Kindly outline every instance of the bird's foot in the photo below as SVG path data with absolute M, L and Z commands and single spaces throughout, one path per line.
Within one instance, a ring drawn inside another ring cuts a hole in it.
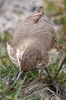
M 59 84 L 57 84 L 55 80 L 52 80 L 52 85 L 54 92 L 55 90 L 57 94 L 59 91 Z
M 61 91 L 60 86 L 54 79 L 51 79 L 51 89 L 57 93 L 57 94 L 60 93 L 61 95 Z
M 47 68 L 45 68 L 45 70 L 47 73 L 48 74 L 51 86 L 50 88 L 58 94 L 59 92 L 61 95 L 62 91 L 59 84 L 58 84 L 50 74 Z

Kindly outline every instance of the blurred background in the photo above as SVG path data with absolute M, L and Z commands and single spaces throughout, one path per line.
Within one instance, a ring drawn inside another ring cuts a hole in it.
M 0 80 L 1 78 L 0 83 L 0 92 L 2 92 L 4 88 L 4 85 L 5 86 L 5 89 L 7 86 L 7 83 L 8 77 L 13 77 L 15 74 L 17 70 L 18 69 L 14 66 L 16 65 L 13 65 L 8 56 L 6 48 L 7 40 L 8 42 L 11 32 L 12 31 L 13 31 L 17 24 L 23 19 L 29 15 L 33 12 L 34 12 L 36 8 L 42 5 L 43 7 L 44 5 L 44 10 L 47 16 L 52 20 L 54 29 L 55 29 L 56 35 L 61 48 L 62 49 L 66 52 L 66 0 L 0 0 Z M 62 79 L 60 80 L 64 79 L 66 70 L 65 69 L 63 74 L 62 74 L 60 79 Z M 11 98 L 13 99 L 3 99 L 6 100 L 17 100 L 19 99 L 15 99 Z M 33 100 L 35 99 L 31 99 L 29 100 Z M 3 80 L 4 78 L 5 80 Z M 5 85 L 5 84 L 6 84 L 6 87 Z M 21 100 L 20 98 L 19 100 Z M 62 83 L 63 85 L 63 82 Z

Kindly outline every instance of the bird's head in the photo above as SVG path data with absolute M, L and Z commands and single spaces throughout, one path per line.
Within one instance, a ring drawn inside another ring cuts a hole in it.
M 22 56 L 21 66 L 21 70 L 29 70 L 30 68 L 30 70 L 34 69 L 37 65 L 39 62 L 40 64 L 41 58 L 41 54 L 42 56 L 41 51 L 36 45 L 31 45 L 29 46 L 28 46 Z

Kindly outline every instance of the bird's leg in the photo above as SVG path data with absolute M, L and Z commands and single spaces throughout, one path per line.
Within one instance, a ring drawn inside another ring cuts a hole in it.
M 52 78 L 55 79 L 58 75 L 59 73 L 62 68 L 64 63 L 65 63 L 66 59 L 66 54 L 64 52 L 63 55 L 61 59 L 60 60 L 58 67 L 58 69 L 54 77 Z M 57 91 L 57 93 L 62 93 L 62 91 L 59 84 L 54 81 L 55 85 L 54 85 Z
M 59 84 L 56 83 L 56 82 L 50 74 L 47 68 L 45 68 L 46 73 L 49 75 L 52 86 L 52 88 L 55 92 L 56 91 L 57 94 L 59 91 Z
M 16 76 L 15 74 L 14 80 L 17 78 L 20 71 L 17 71 Z
M 21 71 L 18 71 L 14 78 L 9 84 L 9 85 L 15 82 L 17 82 L 20 77 L 23 73 L 23 71 L 19 70 Z
M 44 68 L 46 72 L 52 81 L 52 79 L 53 79 L 50 74 L 46 66 L 45 68 Z
M 15 81 L 19 81 L 18 80 L 23 73 L 23 71 L 19 71 L 16 76 Z
M 60 60 L 58 67 L 58 69 L 54 77 L 54 78 L 58 76 L 58 74 L 62 68 L 64 63 L 65 63 L 66 59 L 66 55 L 64 53 L 63 56 Z
M 46 67 L 45 70 L 49 76 L 50 78 L 53 89 L 57 92 L 55 93 L 59 93 L 60 92 L 61 93 L 60 85 L 54 80 L 58 75 L 59 72 L 63 66 L 64 62 L 65 64 L 66 59 L 66 55 L 64 53 L 63 56 L 60 61 L 58 70 L 57 71 L 54 77 L 51 77 L 51 76 L 48 70 L 47 69 Z

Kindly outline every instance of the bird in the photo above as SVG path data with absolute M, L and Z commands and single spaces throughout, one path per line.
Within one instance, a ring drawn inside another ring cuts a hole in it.
M 11 36 L 8 42 L 7 43 L 7 48 L 8 54 L 11 60 L 19 69 L 19 73 L 17 77 L 17 81 L 18 79 L 23 72 L 28 71 L 30 71 L 34 69 L 42 69 L 42 67 L 44 68 L 51 64 L 55 62 L 59 54 L 59 45 L 57 41 L 55 32 L 53 28 L 53 25 L 51 21 L 46 15 L 43 7 L 41 6 L 37 8 L 31 15 L 24 19 L 20 21 L 16 27 L 11 35 Z

